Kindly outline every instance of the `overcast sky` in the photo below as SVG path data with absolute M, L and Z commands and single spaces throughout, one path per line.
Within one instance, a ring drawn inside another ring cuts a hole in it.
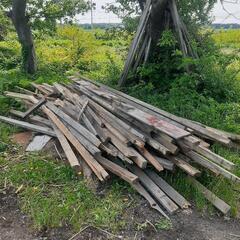
M 238 2 L 238 4 L 228 3 L 225 4 L 225 9 L 226 7 L 227 11 L 231 13 L 239 19 L 234 18 L 236 17 L 231 16 L 223 10 L 222 6 L 219 1 L 216 5 L 213 12 L 214 22 L 217 23 L 239 23 L 240 25 L 240 0 L 228 0 L 228 2 Z M 120 22 L 120 19 L 115 15 L 110 13 L 106 13 L 101 7 L 103 5 L 107 3 L 111 3 L 116 1 L 114 0 L 93 0 L 94 3 L 96 3 L 96 10 L 94 10 L 93 15 L 93 21 L 96 23 L 100 23 L 98 22 L 105 23 L 113 23 Z M 91 17 L 90 12 L 83 16 L 81 15 L 78 16 L 77 19 L 80 23 L 90 23 L 91 21 Z

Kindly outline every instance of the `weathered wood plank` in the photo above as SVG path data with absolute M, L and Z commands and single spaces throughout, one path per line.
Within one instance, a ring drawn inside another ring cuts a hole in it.
M 66 138 L 58 128 L 53 124 L 53 127 L 60 144 L 61 144 L 62 147 L 68 161 L 71 167 L 72 167 L 78 171 L 79 172 L 81 172 L 82 168 L 78 160 L 69 143 Z
M 155 172 L 148 169 L 145 171 L 150 178 L 168 195 L 175 203 L 183 209 L 185 209 L 191 206 L 191 204 L 180 194 L 171 186 L 157 174 Z
M 14 125 L 21 127 L 25 129 L 31 130 L 35 132 L 42 133 L 51 136 L 56 137 L 56 135 L 53 130 L 49 128 L 36 125 L 14 119 L 9 118 L 2 116 L 0 116 L 0 121 Z
M 141 169 L 135 166 L 129 166 L 129 168 L 133 173 L 139 177 L 139 179 L 143 185 L 158 201 L 170 214 L 174 213 L 178 208 L 178 206 L 161 190 Z
M 22 118 L 24 119 L 28 117 L 29 117 L 29 115 L 33 113 L 35 111 L 39 109 L 42 105 L 46 103 L 46 99 L 44 98 L 42 98 L 39 102 L 35 104 L 23 114 Z
M 116 164 L 103 157 L 98 157 L 97 159 L 104 168 L 110 171 L 121 178 L 122 179 L 126 181 L 131 184 L 136 182 L 138 181 L 138 177 L 132 173 Z
M 231 208 L 231 207 L 218 197 L 204 186 L 199 182 L 195 179 L 194 178 L 190 178 L 191 181 L 197 188 L 205 197 L 208 201 L 209 201 L 220 211 L 224 214 L 228 214 Z
M 148 201 L 151 207 L 152 208 L 156 210 L 162 215 L 166 218 L 169 219 L 170 219 L 166 214 L 159 206 L 156 202 L 152 197 L 139 182 L 135 182 L 137 183 L 131 184 L 131 185 L 134 189 Z

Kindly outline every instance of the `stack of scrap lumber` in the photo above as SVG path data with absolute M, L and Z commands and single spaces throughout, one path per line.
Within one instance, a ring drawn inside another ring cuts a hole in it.
M 1 116 L 0 121 L 10 123 L 35 132 L 53 137 L 58 140 L 69 163 L 78 173 L 83 173 L 84 177 L 89 178 L 93 176 L 101 182 L 105 181 L 113 174 L 126 181 L 149 202 L 151 206 L 166 217 L 181 208 L 188 208 L 191 204 L 157 173 L 167 171 L 174 172 L 177 168 L 181 169 L 213 205 L 225 214 L 229 212 L 230 206 L 216 196 L 195 179 L 205 169 L 209 170 L 216 176 L 222 176 L 234 182 L 240 182 L 240 178 L 232 173 L 235 167 L 233 163 L 211 151 L 210 144 L 217 142 L 230 147 L 238 147 L 240 142 L 240 136 L 220 131 L 186 119 L 178 117 L 106 86 L 91 81 L 81 77 L 71 77 L 73 83 L 69 85 L 59 84 L 50 85 L 46 84 L 33 84 L 35 92 L 19 88 L 20 93 L 6 91 L 5 95 L 21 101 L 29 108 L 25 113 L 12 109 L 11 113 L 19 118 L 18 120 Z

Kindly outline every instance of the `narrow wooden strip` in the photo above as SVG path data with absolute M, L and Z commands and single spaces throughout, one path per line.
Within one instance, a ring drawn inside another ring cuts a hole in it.
M 240 182 L 240 178 L 230 172 L 218 165 L 210 161 L 206 158 L 199 154 L 193 151 L 189 151 L 191 152 L 187 152 L 186 155 L 188 156 L 197 163 L 210 170 L 215 173 L 219 175 L 220 174 L 226 178 L 234 182 Z
M 24 113 L 22 118 L 24 119 L 28 117 L 29 117 L 29 115 L 33 113 L 33 112 L 37 110 L 44 104 L 45 104 L 46 100 L 45 98 L 42 98 L 39 102 L 35 104 L 29 109 Z
M 209 190 L 199 182 L 196 179 L 192 178 L 189 177 L 189 178 L 191 181 L 197 188 L 205 197 L 208 200 L 220 211 L 224 214 L 226 215 L 230 211 L 231 207 Z
M 148 169 L 145 171 L 150 178 L 168 195 L 175 203 L 183 209 L 185 209 L 191 206 L 191 204 L 180 194 L 170 185 L 157 174 L 155 172 Z
M 73 168 L 78 170 L 78 172 L 81 172 L 81 166 L 78 160 L 69 143 L 66 138 L 62 133 L 56 126 L 57 125 L 53 124 L 53 127 L 57 137 L 63 149 L 69 163 Z
M 9 118 L 2 116 L 0 116 L 0 121 L 4 122 L 21 127 L 26 129 L 31 130 L 35 132 L 42 133 L 51 136 L 56 137 L 56 134 L 49 128 L 36 125 L 14 119 Z
M 110 171 L 121 178 L 122 179 L 130 183 L 130 184 L 134 183 L 138 181 L 138 177 L 127 170 L 114 163 L 103 157 L 98 157 L 97 159 L 104 168 Z
M 152 197 L 139 182 L 135 182 L 137 183 L 131 184 L 131 185 L 134 189 L 148 201 L 151 207 L 152 208 L 156 210 L 162 215 L 166 218 L 169 219 L 170 219 L 166 214 L 159 206 L 156 202 Z
M 181 159 L 180 156 L 172 156 L 168 158 L 170 159 L 170 160 L 174 162 L 175 165 L 176 163 L 176 167 L 177 166 L 185 172 L 191 176 L 198 176 L 202 173 L 199 170 L 192 166 L 187 162 L 184 161 L 184 159 Z
M 200 145 L 195 147 L 194 146 L 194 150 L 198 153 L 202 155 L 210 160 L 215 163 L 221 166 L 230 171 L 234 170 L 235 168 L 235 164 L 220 156 L 216 154 L 210 150 Z
M 133 173 L 139 177 L 139 179 L 144 186 L 158 201 L 168 212 L 172 214 L 173 213 L 178 209 L 178 206 L 157 186 L 141 169 L 135 166 L 129 166 L 129 168 Z
M 157 161 L 155 157 L 145 148 L 138 148 L 139 152 L 143 155 L 146 160 L 147 158 L 147 161 L 155 167 L 155 170 L 156 168 L 159 172 L 164 170 L 163 166 L 158 162 L 160 161 Z

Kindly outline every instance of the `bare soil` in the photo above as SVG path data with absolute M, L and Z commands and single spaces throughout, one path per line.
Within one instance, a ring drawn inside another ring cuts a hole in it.
M 155 229 L 151 223 L 154 223 L 160 219 L 159 214 L 149 208 L 145 200 L 139 199 L 139 204 L 131 207 L 127 210 L 123 217 L 128 223 L 124 230 L 113 235 L 103 229 L 98 229 L 88 226 L 75 236 L 71 228 L 67 227 L 55 229 L 45 229 L 40 232 L 37 232 L 32 229 L 31 220 L 20 211 L 17 196 L 12 193 L 0 193 L 0 240 L 67 240 L 73 237 L 71 240 L 93 240 L 118 239 L 117 236 L 121 236 L 121 239 L 132 240 L 197 240 L 236 240 L 240 239 L 240 221 L 235 219 L 226 219 L 222 216 L 203 216 L 195 210 L 188 210 L 182 211 L 171 217 L 173 225 L 173 228 L 169 230 L 165 230 Z M 142 224 L 145 222 L 149 222 L 146 224 Z

